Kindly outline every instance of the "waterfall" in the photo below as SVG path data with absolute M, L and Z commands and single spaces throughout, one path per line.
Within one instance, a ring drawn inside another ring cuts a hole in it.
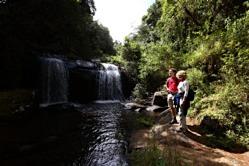
M 98 100 L 122 100 L 123 98 L 123 96 L 121 84 L 120 71 L 119 73 L 118 67 L 112 64 L 102 63 L 104 70 L 100 70 L 99 72 L 98 79 Z
M 68 85 L 68 72 L 63 61 L 59 59 L 53 58 L 42 58 L 41 61 L 41 106 L 44 106 L 52 104 L 63 103 L 68 101 L 67 97 Z

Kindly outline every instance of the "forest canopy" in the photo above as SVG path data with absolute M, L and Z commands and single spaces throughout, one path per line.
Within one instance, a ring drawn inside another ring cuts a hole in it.
M 14 86 L 24 78 L 25 72 L 30 71 L 34 68 L 34 61 L 36 57 L 45 54 L 56 54 L 64 57 L 88 59 L 96 58 L 115 53 L 112 39 L 107 28 L 92 19 L 96 9 L 93 0 L 2 0 L 0 3 L 0 53 L 1 57 L 0 68 L 0 73 L 5 80 L 1 87 L 13 86 L 10 84 L 16 84 Z M 19 75 L 19 77 L 13 77 L 13 75 Z
M 44 52 L 68 55 L 77 55 L 86 58 L 96 56 L 100 56 L 104 53 L 108 54 L 113 53 L 112 42 L 108 29 L 99 24 L 92 19 L 95 11 L 94 1 L 90 0 L 56 0 L 52 1 L 48 0 L 21 0 L 17 1 L 13 0 L 7 0 L 0 3 L 0 18 L 1 22 L 0 26 L 1 32 L 0 30 L 1 40 L 1 45 L 5 50 L 21 49 L 30 50 L 42 53 Z

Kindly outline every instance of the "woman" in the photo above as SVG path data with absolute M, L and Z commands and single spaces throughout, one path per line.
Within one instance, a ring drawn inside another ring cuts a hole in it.
M 179 70 L 176 75 L 180 82 L 179 83 L 177 89 L 178 87 L 178 92 L 180 95 L 180 113 L 179 111 L 180 117 L 180 127 L 179 131 L 183 131 L 183 132 L 187 131 L 186 118 L 187 113 L 190 106 L 190 102 L 187 98 L 187 97 L 189 90 L 189 82 L 187 80 L 187 75 L 186 71 L 182 70 Z

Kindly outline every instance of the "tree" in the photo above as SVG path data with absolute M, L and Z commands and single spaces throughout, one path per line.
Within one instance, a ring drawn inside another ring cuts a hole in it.
M 17 0 L 0 1 L 0 51 L 1 59 L 0 72 L 3 77 L 8 78 L 5 85 L 8 86 L 8 82 L 12 82 L 16 85 L 25 77 L 21 76 L 27 71 L 32 71 L 35 57 L 44 54 L 55 54 L 67 57 L 81 57 L 84 59 L 88 59 L 106 54 L 110 54 L 114 53 L 112 40 L 107 29 L 92 20 L 95 11 L 94 0 Z M 8 77 L 8 75 L 12 75 L 12 77 Z

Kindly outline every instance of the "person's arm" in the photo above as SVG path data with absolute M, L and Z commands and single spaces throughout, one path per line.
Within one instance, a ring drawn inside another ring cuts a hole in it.
M 189 85 L 188 81 L 185 81 L 184 83 L 185 85 L 184 86 L 185 90 L 184 88 L 184 94 L 183 101 L 186 101 L 187 99 L 188 94 L 189 90 Z
M 168 92 L 169 91 L 168 87 L 168 83 L 169 79 L 167 79 L 165 84 L 166 86 L 166 91 Z

